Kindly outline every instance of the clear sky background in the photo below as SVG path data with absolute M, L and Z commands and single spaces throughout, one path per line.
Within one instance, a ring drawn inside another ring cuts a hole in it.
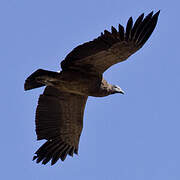
M 89 1 L 83 0 L 29 0 L 0 0 L 0 59 L 1 65 L 0 78 L 1 86 L 0 90 L 1 98 L 0 104 L 1 110 L 0 136 L 1 140 L 0 151 L 1 157 L 0 170 L 1 168 L 0 179 L 52 180 L 77 180 L 158 180 L 180 180 L 180 85 L 179 81 L 180 73 L 180 61 L 179 57 L 180 49 L 180 35 L 179 10 L 180 4 L 178 0 L 165 1 L 161 0 L 153 0 L 149 1 L 141 0 L 128 0 L 124 1 L 116 0 L 93 0 Z M 136 19 L 142 12 L 148 13 L 152 10 L 157 11 L 161 10 L 160 16 L 156 29 L 144 47 L 126 61 L 110 68 L 104 75 L 110 83 L 119 85 L 126 92 L 125 96 L 118 94 L 103 98 L 89 98 L 86 106 L 84 120 L 84 127 L 80 142 L 79 156 L 69 157 L 63 162 L 59 161 L 55 166 L 37 164 L 32 161 L 33 154 L 44 141 L 37 142 L 36 139 L 34 118 L 38 97 L 43 92 L 43 88 L 33 90 L 25 93 L 23 89 L 24 80 L 34 71 L 39 68 L 58 71 L 60 62 L 73 48 L 80 44 L 95 38 L 105 29 L 110 30 L 111 25 L 117 27 L 118 23 L 125 25 L 130 16 Z

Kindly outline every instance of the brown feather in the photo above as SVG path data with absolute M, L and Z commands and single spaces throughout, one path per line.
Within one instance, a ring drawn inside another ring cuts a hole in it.
M 134 36 L 134 40 L 136 41 L 140 35 L 143 29 L 148 25 L 151 20 L 153 13 L 153 11 L 147 15 L 141 23 L 138 28 L 135 35 Z
M 144 13 L 140 15 L 136 21 L 131 31 L 131 41 L 134 37 L 134 33 L 135 35 L 138 28 L 142 22 L 144 15 Z
M 69 155 L 73 157 L 74 151 L 75 148 L 73 147 L 72 146 L 69 152 Z
M 119 24 L 119 31 L 117 32 L 114 27 L 111 28 L 112 32 L 105 30 L 101 36 L 97 38 L 102 47 L 99 46 L 96 39 L 87 43 L 85 43 L 77 47 L 68 54 L 65 59 L 61 62 L 61 66 L 63 70 L 68 70 L 75 69 L 82 72 L 82 69 L 86 69 L 86 72 L 94 72 L 94 74 L 100 74 L 107 70 L 108 68 L 117 63 L 121 62 L 125 60 L 130 56 L 141 48 L 148 39 L 153 31 L 156 25 L 159 13 L 156 13 L 153 17 L 153 12 L 150 12 L 143 20 L 144 14 L 140 15 L 133 26 L 133 19 L 131 18 L 128 20 L 125 33 L 123 26 Z
M 131 36 L 131 32 L 133 24 L 133 20 L 132 17 L 130 17 L 127 23 L 126 30 L 125 39 L 126 41 L 130 40 Z
M 63 153 L 62 151 L 61 157 L 60 157 L 63 162 L 66 158 L 69 152 L 71 147 L 67 147 L 64 151 Z
M 154 30 L 156 26 L 158 18 L 160 11 L 159 11 L 153 16 L 151 21 L 152 25 L 148 27 L 147 31 L 143 31 L 145 32 L 141 35 L 142 37 L 141 38 L 137 43 L 140 45 L 146 44 L 145 43 L 148 39 Z
M 87 98 L 83 96 L 62 92 L 52 87 L 47 86 L 45 90 L 43 95 L 40 95 L 36 112 L 36 131 L 38 139 L 47 139 L 48 141 L 46 142 L 36 151 L 34 159 L 38 159 L 35 161 L 38 163 L 42 161 L 43 165 L 47 163 L 55 156 L 54 153 L 61 155 L 62 153 L 62 159 L 64 159 L 70 151 L 72 147 L 78 148 L 80 134 L 81 134 L 83 122 L 83 114 L 85 105 Z M 62 149 L 64 145 L 66 148 Z M 70 149 L 65 149 L 68 147 Z
M 49 162 L 56 150 L 57 148 L 58 150 L 65 144 L 63 143 L 58 143 L 56 144 L 50 148 L 48 149 L 46 154 L 44 154 L 45 157 L 42 163 L 43 164 L 47 164 Z
M 112 26 L 111 27 L 111 31 L 113 36 L 117 37 L 118 35 L 118 33 L 116 29 Z
M 66 143 L 62 148 L 57 150 L 53 155 L 52 158 L 51 165 L 54 165 L 59 159 L 59 157 L 60 159 L 62 154 L 65 150 L 66 151 L 67 148 L 68 150 L 68 146 L 69 147 Z
M 123 26 L 119 24 L 118 29 L 119 27 L 119 36 L 121 41 L 125 40 L 124 39 L 125 34 L 124 33 L 124 27 Z

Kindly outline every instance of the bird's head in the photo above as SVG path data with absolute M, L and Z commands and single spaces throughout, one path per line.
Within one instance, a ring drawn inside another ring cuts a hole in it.
M 112 91 L 111 89 L 112 93 L 111 94 L 119 93 L 124 94 L 124 92 L 120 87 L 116 85 L 112 85 Z

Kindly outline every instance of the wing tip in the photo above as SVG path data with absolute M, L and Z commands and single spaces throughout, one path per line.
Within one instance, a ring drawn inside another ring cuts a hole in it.
M 50 160 L 51 162 L 51 166 L 55 164 L 60 158 L 62 162 L 63 161 L 66 159 L 67 155 L 73 156 L 73 154 L 77 154 L 77 149 L 72 146 L 64 142 L 55 140 L 48 140 L 34 153 L 37 155 L 34 155 L 32 161 L 36 160 L 36 163 L 40 163 L 40 162 L 44 165 L 46 165 Z
M 149 38 L 154 30 L 156 26 L 158 19 L 159 13 L 160 15 L 160 10 L 158 11 L 157 12 L 153 14 L 154 11 L 152 11 L 143 19 L 142 20 L 136 28 L 136 32 L 134 34 L 133 39 L 136 45 L 137 46 L 142 47 Z
M 128 19 L 127 24 L 125 29 L 120 23 L 118 26 L 118 32 L 117 29 L 113 27 L 115 26 L 111 26 L 111 32 L 104 30 L 104 33 L 101 33 L 101 37 L 102 37 L 106 40 L 107 37 L 107 41 L 111 36 L 115 36 L 113 37 L 116 38 L 121 41 L 130 41 L 134 40 L 134 42 L 139 41 L 141 41 L 138 39 L 141 33 L 147 33 L 143 31 L 148 24 L 153 19 L 157 20 L 160 13 L 160 10 L 158 10 L 155 14 L 154 11 L 152 11 L 144 17 L 144 13 L 141 14 L 136 20 L 135 24 L 133 26 L 133 20 L 132 16 Z M 155 24 L 152 22 L 150 23 L 153 23 L 149 25 L 151 25 Z M 150 37 L 149 35 L 148 39 Z M 139 45 L 138 43 L 137 45 Z

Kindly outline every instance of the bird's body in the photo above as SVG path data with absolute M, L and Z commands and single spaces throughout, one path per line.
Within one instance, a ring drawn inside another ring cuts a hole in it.
M 44 139 L 48 140 L 34 153 L 36 154 L 33 159 L 38 163 L 42 161 L 43 165 L 47 163 L 51 160 L 52 165 L 56 163 L 59 159 L 64 160 L 68 154 L 71 156 L 78 153 L 79 140 L 83 126 L 83 116 L 86 103 L 88 96 L 102 97 L 117 93 L 124 93 L 119 86 L 109 84 L 103 77 L 103 73 L 110 67 L 115 64 L 125 60 L 143 46 L 152 33 L 156 25 L 158 19 L 159 11 L 153 15 L 153 11 L 144 18 L 144 13 L 139 17 L 134 24 L 132 18 L 129 19 L 125 30 L 120 24 L 117 31 L 113 26 L 111 33 L 105 30 L 99 37 L 87 43 L 81 45 L 72 50 L 61 63 L 62 71 L 58 73 L 56 72 L 39 69 L 32 74 L 26 79 L 24 89 L 28 90 L 44 86 L 46 87 L 42 95 L 40 95 L 36 112 L 36 132 L 38 140 Z
M 103 97 L 113 93 L 113 85 L 109 84 L 101 75 L 95 75 L 83 72 L 71 70 L 69 71 L 62 71 L 58 73 L 52 72 L 55 76 L 54 77 L 46 76 L 39 77 L 39 82 L 41 82 L 47 85 L 56 87 L 59 91 L 64 92 L 86 96 Z M 37 70 L 40 71 L 44 71 L 46 70 Z M 48 72 L 50 72 L 51 71 L 46 71 Z

